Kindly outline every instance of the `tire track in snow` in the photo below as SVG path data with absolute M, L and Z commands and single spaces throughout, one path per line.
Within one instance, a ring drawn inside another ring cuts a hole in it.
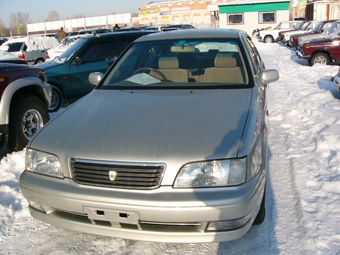
M 280 80 L 270 85 L 269 98 L 271 132 L 269 140 L 273 154 L 271 160 L 270 174 L 273 186 L 274 200 L 278 205 L 273 207 L 277 212 L 279 226 L 282 233 L 288 232 L 281 227 L 285 225 L 283 220 L 279 221 L 282 215 L 287 218 L 291 217 L 291 222 L 286 223 L 287 227 L 294 228 L 291 232 L 300 231 L 300 235 L 294 234 L 303 245 L 291 238 L 276 232 L 277 240 L 282 237 L 305 253 L 322 254 L 335 254 L 331 247 L 339 247 L 339 236 L 330 234 L 331 238 L 327 237 L 334 227 L 325 222 L 327 209 L 319 195 L 324 193 L 320 186 L 320 180 L 314 182 L 315 174 L 325 177 L 324 169 L 328 170 L 327 160 L 320 160 L 320 153 L 325 152 L 324 148 L 318 151 L 319 142 L 324 143 L 327 148 L 329 139 L 318 134 L 331 127 L 335 122 L 334 118 L 329 119 L 328 123 L 319 122 L 317 117 L 322 109 L 322 114 L 330 114 L 329 110 L 323 112 L 325 105 L 319 106 L 312 102 L 314 97 L 317 102 L 325 98 L 325 91 L 320 91 L 318 84 L 321 71 L 326 77 L 331 77 L 335 68 L 320 66 L 311 67 L 296 59 L 295 53 L 289 49 L 277 44 L 268 45 L 264 50 L 263 44 L 259 43 L 258 48 L 266 62 L 268 68 L 277 68 L 280 73 Z M 270 62 L 265 56 L 269 52 L 270 56 L 275 52 L 278 57 Z M 330 151 L 329 158 L 337 154 Z M 273 170 L 273 166 L 281 168 Z M 329 215 L 335 214 L 328 210 Z M 291 207 L 292 214 L 287 207 Z M 326 238 L 322 235 L 327 232 Z M 290 245 L 284 246 L 289 249 Z M 314 194 L 312 188 L 316 189 Z M 284 175 L 288 176 L 285 180 Z

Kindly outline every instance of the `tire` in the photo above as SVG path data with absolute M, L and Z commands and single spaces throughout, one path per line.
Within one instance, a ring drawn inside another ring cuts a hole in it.
M 59 110 L 63 103 L 63 94 L 57 86 L 52 85 L 52 96 L 50 106 L 48 109 L 49 112 L 55 112 Z
M 15 99 L 11 104 L 9 128 L 9 135 L 7 147 L 12 151 L 19 151 L 24 149 L 28 142 L 49 120 L 49 116 L 47 108 L 43 101 L 37 97 L 32 95 L 24 95 Z
M 42 58 L 37 59 L 34 63 L 34 65 L 45 62 L 46 61 Z
M 315 64 L 329 65 L 330 63 L 330 59 L 328 55 L 324 53 L 318 53 L 314 54 L 311 58 L 309 62 L 310 65 L 313 66 Z
M 260 209 L 253 223 L 253 225 L 258 225 L 262 224 L 265 218 L 265 197 L 266 189 L 265 187 L 261 203 Z
M 271 36 L 265 36 L 264 38 L 264 42 L 267 43 L 273 43 L 274 41 L 273 37 Z

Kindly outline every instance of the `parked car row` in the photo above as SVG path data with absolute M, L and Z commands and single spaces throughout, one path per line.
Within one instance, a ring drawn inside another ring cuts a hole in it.
M 315 64 L 321 64 L 328 65 L 334 63 L 338 63 L 340 60 L 340 20 L 326 20 L 322 21 L 310 21 L 304 22 L 301 27 L 290 30 L 285 30 L 278 32 L 278 37 L 276 38 L 276 42 L 280 42 L 292 47 L 297 50 L 297 56 L 300 58 L 306 59 L 311 66 Z M 257 37 L 265 42 L 272 42 L 272 40 L 265 39 L 269 33 L 273 34 L 274 29 L 268 32 L 260 31 Z
M 266 43 L 272 43 L 277 41 L 279 37 L 279 32 L 286 31 L 291 31 L 292 29 L 297 30 L 304 24 L 304 21 L 298 21 L 294 20 L 296 21 L 283 21 L 278 24 L 275 28 L 271 29 L 266 29 L 260 30 L 256 33 L 253 35 L 256 37 L 261 40 L 262 40 Z

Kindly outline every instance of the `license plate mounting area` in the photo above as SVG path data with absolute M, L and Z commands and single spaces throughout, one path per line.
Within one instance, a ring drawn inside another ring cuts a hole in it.
M 84 211 L 87 213 L 88 217 L 92 222 L 93 224 L 95 220 L 111 222 L 112 225 L 116 226 L 120 224 L 127 224 L 138 225 L 139 216 L 139 212 L 132 212 L 116 210 L 106 209 L 100 208 L 84 207 Z

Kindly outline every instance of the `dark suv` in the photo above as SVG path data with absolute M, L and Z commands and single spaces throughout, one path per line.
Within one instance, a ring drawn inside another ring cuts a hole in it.
M 82 97 L 90 92 L 95 86 L 88 81 L 89 74 L 93 72 L 100 72 L 104 73 L 124 50 L 124 49 L 136 39 L 141 36 L 152 33 L 147 31 L 132 31 L 134 32 L 110 33 L 97 34 L 86 35 L 79 39 L 62 54 L 54 59 L 55 60 L 36 65 L 40 68 L 44 69 L 44 70 L 49 82 L 52 86 L 52 98 L 49 110 L 51 112 L 57 111 L 62 105 L 64 101 L 72 102 Z
M 8 147 L 12 151 L 18 151 L 23 149 L 31 138 L 49 121 L 48 107 L 49 107 L 51 92 L 51 87 L 47 82 L 46 77 L 41 69 L 25 64 L 13 64 L 12 59 L 10 63 L 5 63 L 5 60 L 0 63 L 0 148 Z

